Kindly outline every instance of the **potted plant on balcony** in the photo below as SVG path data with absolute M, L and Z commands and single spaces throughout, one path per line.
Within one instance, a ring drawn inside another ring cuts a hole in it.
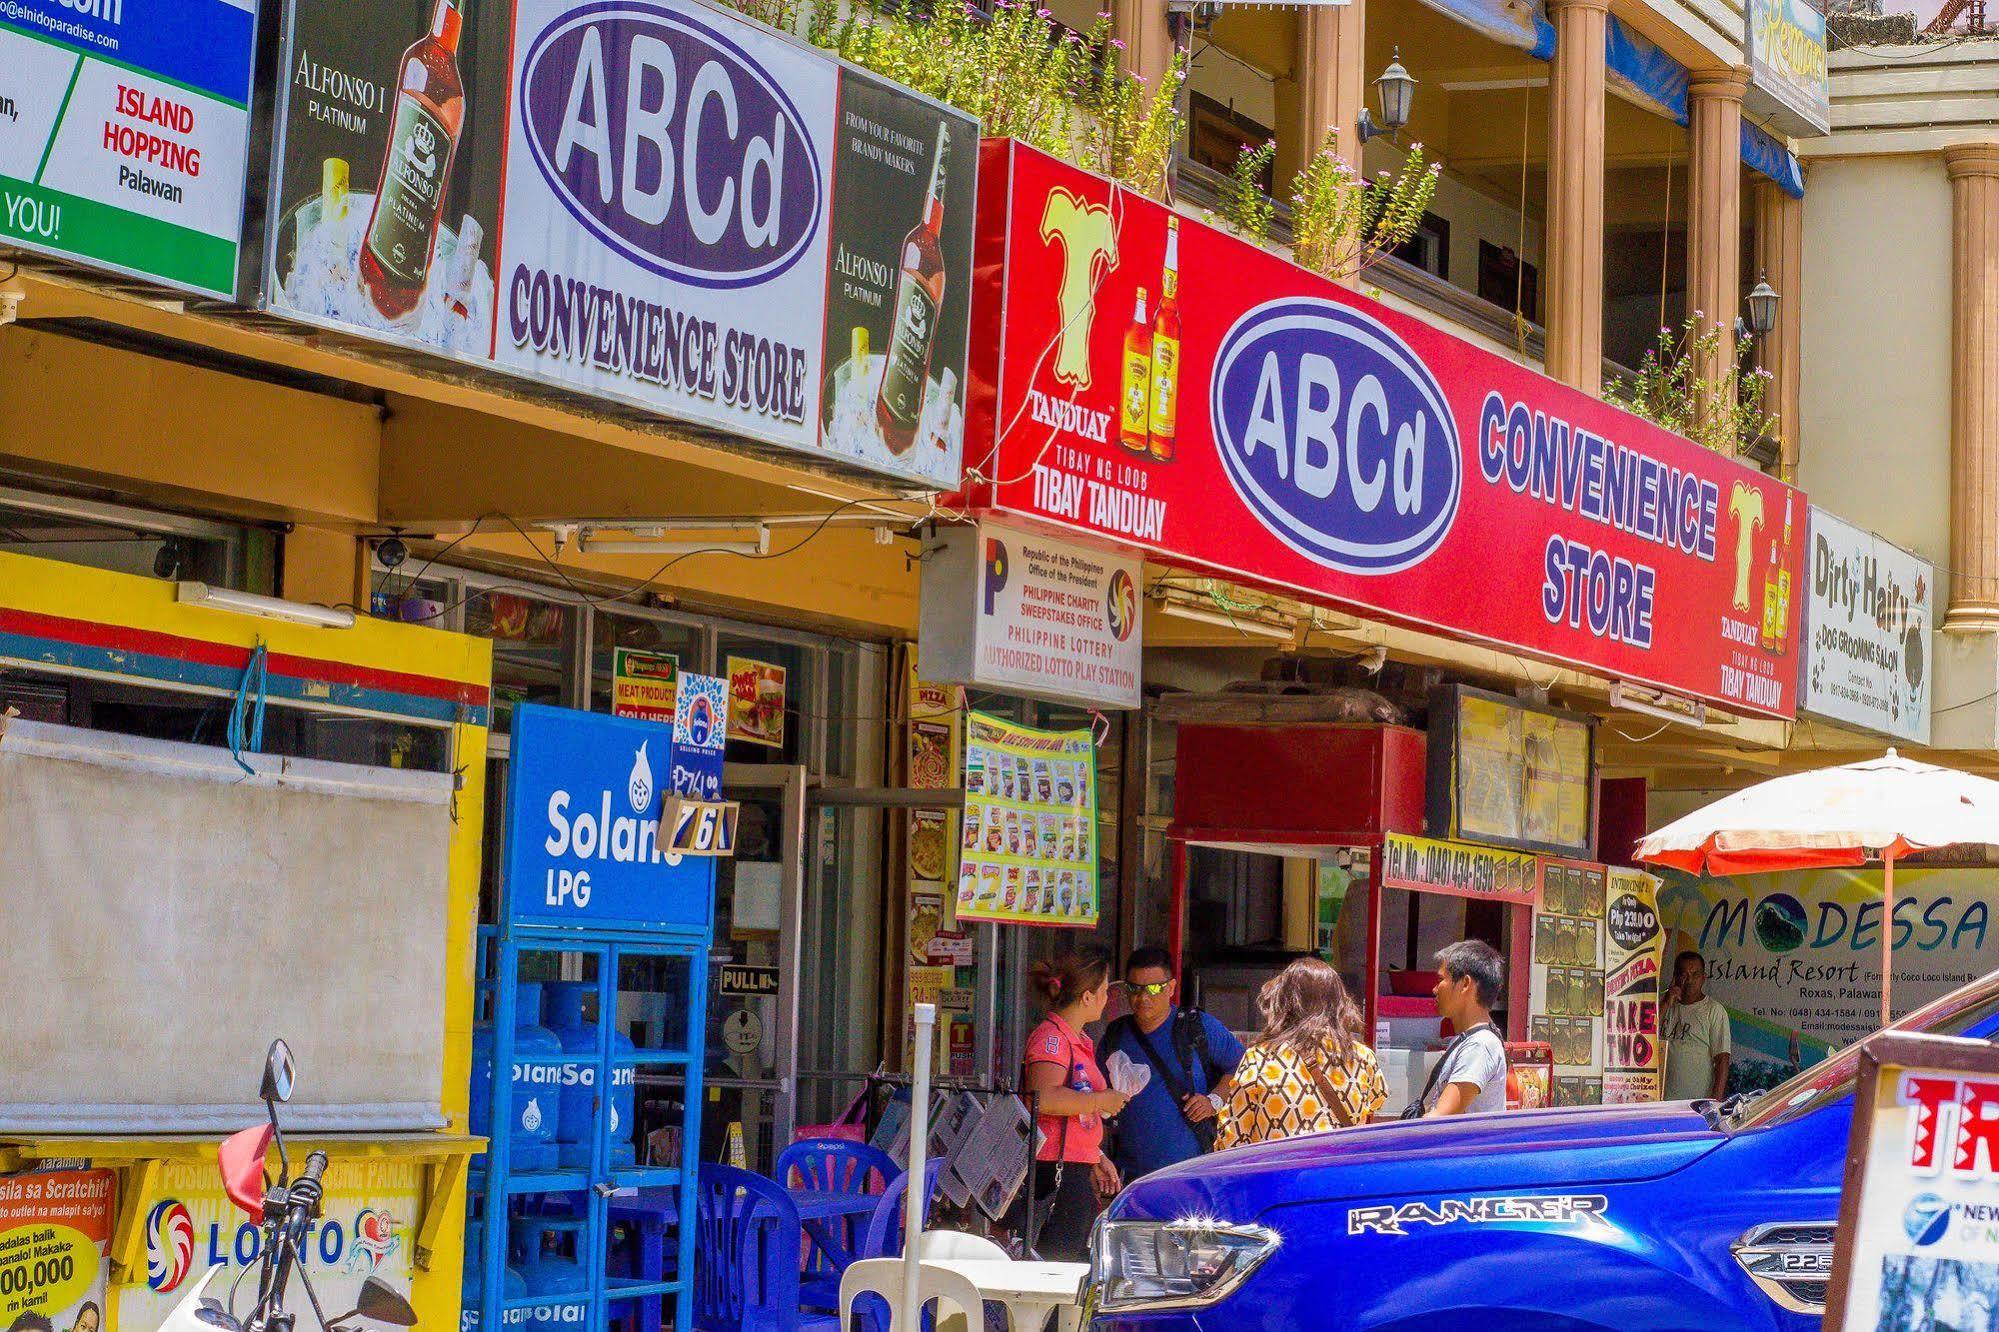
M 1642 417 L 1714 451 L 1733 457 L 1750 453 L 1760 441 L 1774 434 L 1777 417 L 1763 406 L 1771 379 L 1768 370 L 1750 365 L 1751 338 L 1745 334 L 1736 341 L 1732 362 L 1723 353 L 1723 329 L 1697 310 L 1677 328 L 1663 327 L 1633 375 L 1613 378 L 1602 391 L 1605 401 Z

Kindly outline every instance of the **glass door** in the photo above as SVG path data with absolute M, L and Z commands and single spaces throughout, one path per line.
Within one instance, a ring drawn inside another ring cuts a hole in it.
M 714 946 L 710 958 L 711 977 L 705 1078 L 710 1099 L 704 1115 L 703 1159 L 730 1161 L 738 1149 L 749 1169 L 770 1170 L 795 1125 L 798 1066 L 799 944 L 806 823 L 806 772 L 802 766 L 729 764 L 724 769 L 724 798 L 741 803 L 735 856 L 717 860 Z

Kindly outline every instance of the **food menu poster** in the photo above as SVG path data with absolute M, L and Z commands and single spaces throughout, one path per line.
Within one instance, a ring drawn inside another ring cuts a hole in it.
M 1558 854 L 1585 853 L 1591 844 L 1593 827 L 1590 722 L 1580 715 L 1526 705 L 1506 697 L 1450 685 L 1431 696 L 1428 826 L 1440 835 Z
M 1605 1001 L 1605 1104 L 1658 1101 L 1662 1090 L 1662 1049 L 1659 1041 L 1662 990 L 1666 971 L 1666 940 L 1659 909 L 1659 879 L 1638 869 L 1611 868 L 1607 873 L 1605 917 L 1605 971 L 1603 981 Z
M 728 739 L 779 749 L 784 747 L 787 673 L 784 667 L 761 661 L 731 656 L 727 661 L 727 674 L 729 682 Z
M 1541 866 L 1541 901 L 1534 914 L 1531 988 L 1533 1001 L 1529 1038 L 1549 1044 L 1553 1055 L 1553 1103 L 1559 1105 L 1594 1104 L 1602 1100 L 1602 1033 L 1605 1009 L 1604 923 L 1607 870 L 1601 865 L 1548 858 Z
M 958 919 L 1045 926 L 1093 927 L 1098 918 L 1098 864 L 1094 738 L 1089 728 L 1061 732 L 1027 728 L 976 711 L 967 715 L 964 775 L 966 798 L 956 899 Z

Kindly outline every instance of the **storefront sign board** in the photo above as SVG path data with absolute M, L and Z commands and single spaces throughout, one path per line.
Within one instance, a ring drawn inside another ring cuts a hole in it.
M 980 228 L 993 260 L 981 263 L 966 503 L 1118 541 L 1172 562 L 1590 671 L 1710 700 L 1738 713 L 1794 716 L 1798 606 L 1781 594 L 1781 574 L 1800 582 L 1805 518 L 1802 496 L 1768 477 L 1228 235 L 1015 142 L 984 145 Z
M 1923 744 L 1930 739 L 1934 568 L 1926 561 L 1814 506 L 1807 572 L 1801 709 L 1817 716 Z
M 1823 1326 L 1830 1332 L 1868 1332 L 1917 1327 L 1954 1328 L 1988 1325 L 1999 1292 L 1999 1153 L 1999 1123 L 1988 1112 L 1999 1099 L 1999 1046 L 1965 1038 L 1893 1033 L 1871 1038 L 1861 1051 Z
M 104 1325 L 110 1242 L 116 1210 L 116 1175 L 112 1170 L 46 1169 L 0 1178 L 0 1326 L 25 1327 L 24 1316 L 37 1315 L 59 1329 L 93 1332 Z M 94 1325 L 85 1308 L 97 1312 Z
M 1090 707 L 1136 708 L 1140 701 L 1139 601 L 1143 572 L 1140 559 L 997 522 L 976 526 L 948 525 L 927 542 L 922 574 L 919 653 L 929 677 Z
M 224 1192 L 213 1159 L 163 1161 L 151 1190 L 137 1201 L 146 1247 L 144 1272 L 116 1290 L 116 1332 L 153 1332 L 211 1266 L 226 1265 L 210 1291 L 226 1293 L 239 1274 L 259 1261 L 264 1237 L 257 1222 L 236 1208 Z M 406 1295 L 412 1292 L 417 1225 L 425 1197 L 425 1166 L 406 1160 L 336 1160 L 326 1169 L 322 1219 L 312 1226 L 302 1252 L 303 1268 L 325 1309 L 353 1309 L 362 1281 L 373 1275 Z
M 785 740 L 786 688 L 787 671 L 782 666 L 746 658 L 731 657 L 727 661 L 728 685 L 728 739 L 782 750 Z
M 620 648 L 614 650 L 612 686 L 612 714 L 671 724 L 676 718 L 678 659 L 675 655 Z
M 1708 991 L 1728 1008 L 1732 1023 L 1731 1091 L 1768 1089 L 1796 1070 L 1869 1035 L 1878 1027 L 1883 882 L 1877 866 L 1697 880 L 1678 871 L 1661 871 L 1661 917 L 1668 936 L 1665 958 L 1689 948 L 1703 953 L 1709 973 Z M 1893 1004 L 1898 1014 L 1912 1011 L 1989 972 L 1995 916 L 1999 916 L 1999 883 L 1990 869 L 1906 867 L 1896 872 Z
M 964 826 L 957 891 L 957 919 L 1046 926 L 1092 927 L 1098 916 L 1097 808 L 1093 733 L 1089 728 L 1057 732 L 1025 727 L 974 711 L 967 716 Z
M 1751 70 L 1750 110 L 1770 117 L 1781 132 L 1799 137 L 1826 135 L 1830 130 L 1826 16 L 1811 0 L 1748 0 L 1745 11 L 1746 44 Z
M 667 792 L 656 774 L 672 769 L 672 731 L 656 723 L 523 703 L 514 710 L 509 766 L 504 889 L 510 922 L 541 927 L 678 929 L 706 933 L 712 917 L 712 873 L 705 858 L 670 854 L 660 843 L 661 817 Z
M 135 1 L 12 0 L 0 14 L 0 241 L 225 299 L 235 296 L 244 191 L 256 6 L 248 0 L 180 0 L 169 6 Z
M 1666 980 L 1665 934 L 1658 910 L 1658 881 L 1651 875 L 1633 868 L 1608 868 L 1604 915 L 1605 957 L 1602 990 L 1605 1022 L 1604 1103 L 1656 1102 L 1661 1091 L 1660 999 Z
M 977 124 L 972 120 L 730 12 L 689 0 L 620 0 L 579 8 L 568 0 L 538 0 L 446 10 L 388 0 L 289 0 L 261 302 L 275 313 L 491 368 L 932 488 L 954 485 L 960 474 Z M 435 92 L 422 100 L 397 92 L 412 60 Z M 905 281 L 904 255 L 920 256 Z
M 1539 857 L 1499 848 L 1391 833 L 1385 837 L 1382 882 L 1385 887 L 1532 906 L 1540 897 Z

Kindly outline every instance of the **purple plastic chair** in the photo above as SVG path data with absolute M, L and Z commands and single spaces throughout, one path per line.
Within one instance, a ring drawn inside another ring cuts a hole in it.
M 801 1312 L 798 1261 L 803 1239 L 798 1209 L 783 1189 L 760 1175 L 726 1166 L 703 1163 L 698 1174 L 693 1325 L 706 1332 L 837 1332 L 837 1316 Z

